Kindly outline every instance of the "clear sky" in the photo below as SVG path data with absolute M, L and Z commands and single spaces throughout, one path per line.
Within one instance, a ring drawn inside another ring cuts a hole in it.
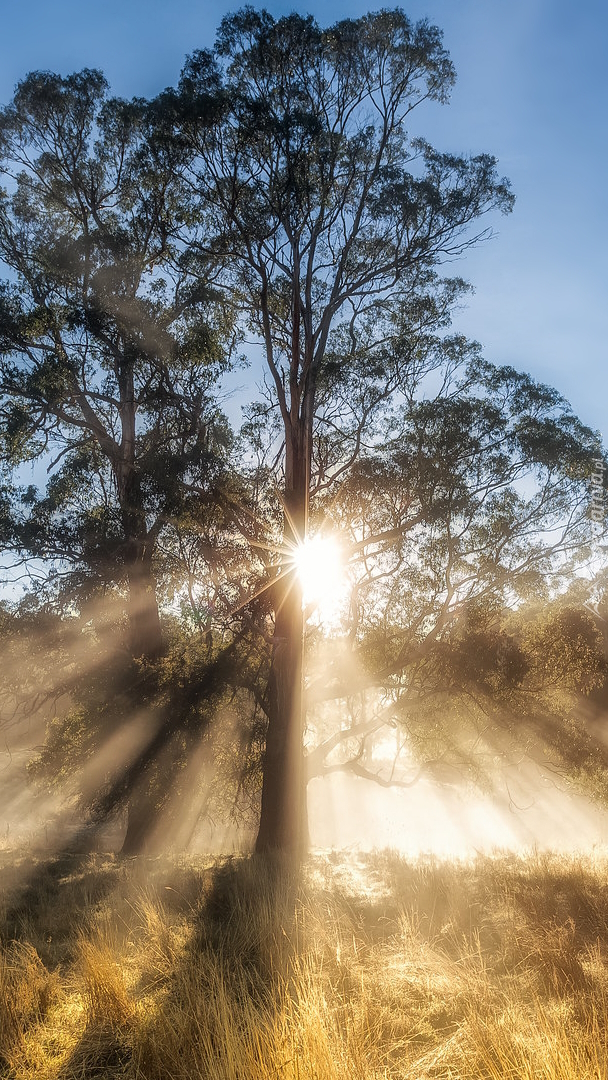
M 482 343 L 488 360 L 510 364 L 556 386 L 570 400 L 582 419 L 608 437 L 608 136 L 608 4 L 602 0 L 410 0 L 402 5 L 413 19 L 425 17 L 441 27 L 459 77 L 449 105 L 429 111 L 425 135 L 441 149 L 493 153 L 498 157 L 501 171 L 510 177 L 518 200 L 512 216 L 494 221 L 496 236 L 451 270 L 473 282 L 476 292 L 456 321 L 459 327 Z M 194 49 L 211 45 L 219 18 L 241 5 L 223 0 L 211 4 L 187 0 L 20 0 L 0 0 L 0 102 L 7 103 L 18 80 L 30 70 L 44 69 L 66 74 L 86 66 L 102 68 L 117 95 L 148 95 L 176 81 L 185 55 Z M 253 2 L 255 7 L 265 6 L 276 16 L 292 10 L 313 15 L 323 24 L 380 7 L 383 0 L 313 0 Z

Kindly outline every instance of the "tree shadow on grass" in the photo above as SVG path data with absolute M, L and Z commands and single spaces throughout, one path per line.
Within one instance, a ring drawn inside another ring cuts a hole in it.
M 253 987 L 284 976 L 298 946 L 298 916 L 301 899 L 302 875 L 298 865 L 277 855 L 255 855 L 243 858 L 232 858 L 218 864 L 214 869 L 206 896 L 197 920 L 197 930 L 191 946 L 198 951 L 206 950 L 223 957 L 228 965 L 237 964 L 240 971 L 250 972 Z
M 138 980 L 127 989 L 121 964 L 100 953 L 91 957 L 90 970 L 84 972 L 86 1003 L 84 1025 L 74 1046 L 55 1074 L 57 1080 L 130 1075 L 162 1080 L 169 1075 L 186 1078 L 211 1075 L 217 1065 L 218 1075 L 255 1076 L 259 1054 L 258 1035 L 271 1026 L 289 982 L 289 975 L 297 950 L 299 875 L 278 860 L 258 856 L 229 859 L 199 870 L 162 866 L 146 890 L 144 909 L 137 911 L 137 900 L 133 901 L 134 920 L 128 938 L 140 950 Z M 87 962 L 86 945 L 79 960 Z
M 160 1078 L 170 1074 L 181 1078 L 200 1076 L 268 1076 L 264 1063 L 269 1044 L 268 1033 L 277 1027 L 298 954 L 301 886 L 300 871 L 278 859 L 255 855 L 222 861 L 208 871 L 200 900 L 192 913 L 188 936 L 179 955 L 174 958 L 166 984 L 156 1000 L 156 1008 L 138 1032 L 138 1063 L 142 1076 Z
M 51 969 L 72 960 L 76 936 L 89 925 L 91 914 L 104 898 L 116 888 L 121 874 L 121 866 L 112 855 L 94 855 L 87 851 L 75 851 L 71 845 L 45 860 L 25 855 L 13 876 L 15 880 L 12 884 L 8 874 L 4 873 L 4 901 L 0 910 L 0 941 L 4 943 L 12 941 L 28 941 L 37 951 L 44 964 Z

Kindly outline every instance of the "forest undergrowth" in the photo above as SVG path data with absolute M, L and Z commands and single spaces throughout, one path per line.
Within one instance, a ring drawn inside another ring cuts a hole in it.
M 66 854 L 46 863 L 29 855 L 2 852 L 0 906 L 0 1077 L 7 1080 L 80 1080 L 123 1077 L 132 1080 L 488 1080 L 608 1079 L 608 857 L 498 854 L 468 862 L 405 859 L 393 854 L 312 856 L 298 877 L 283 865 L 260 859 L 119 861 L 111 856 Z

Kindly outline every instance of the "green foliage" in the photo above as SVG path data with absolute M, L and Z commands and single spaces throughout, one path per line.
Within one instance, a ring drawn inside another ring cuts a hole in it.
M 29 74 L 18 86 L 13 101 L 1 112 L 1 166 L 8 185 L 2 196 L 0 219 L 0 256 L 10 277 L 0 293 L 0 436 L 4 460 L 14 469 L 12 513 L 8 513 L 3 546 L 24 559 L 45 559 L 77 589 L 90 577 L 89 595 L 101 586 L 123 584 L 138 563 L 151 581 L 159 537 L 183 520 L 192 523 L 205 500 L 214 503 L 231 449 L 232 435 L 215 399 L 215 382 L 228 363 L 226 339 L 233 325 L 229 305 L 215 294 L 204 277 L 188 281 L 176 266 L 174 235 L 179 216 L 174 187 L 175 150 L 151 143 L 145 103 L 110 99 L 104 77 L 87 70 L 66 78 L 46 73 Z M 45 495 L 21 497 L 18 465 L 44 453 L 50 477 Z

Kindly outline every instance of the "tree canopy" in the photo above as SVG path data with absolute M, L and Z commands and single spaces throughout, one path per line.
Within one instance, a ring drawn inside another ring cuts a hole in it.
M 154 556 L 159 537 L 187 509 L 202 505 L 218 480 L 231 438 L 215 398 L 215 382 L 228 361 L 229 311 L 200 280 L 195 288 L 185 283 L 173 257 L 170 238 L 174 216 L 171 153 L 153 152 L 147 139 L 144 103 L 111 100 L 101 73 L 86 70 L 66 79 L 38 72 L 25 78 L 0 118 L 0 154 L 7 181 L 0 212 L 0 254 L 8 273 L 0 298 L 2 432 L 5 461 L 14 465 L 42 457 L 52 478 L 42 498 L 31 485 L 16 494 L 13 512 L 5 515 L 6 546 L 78 570 L 90 589 L 127 579 L 131 595 L 132 648 L 139 654 L 160 652 L 158 620 L 145 595 L 154 591 Z

